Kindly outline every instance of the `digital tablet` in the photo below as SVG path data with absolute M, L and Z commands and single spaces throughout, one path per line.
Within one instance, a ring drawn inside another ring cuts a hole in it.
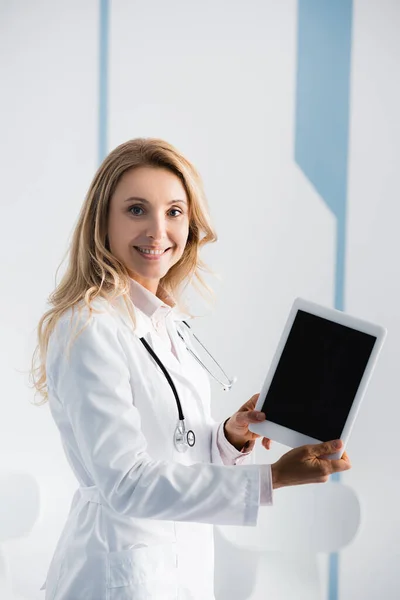
M 294 302 L 255 408 L 265 413 L 266 421 L 248 426 L 251 431 L 293 448 L 303 445 L 338 439 L 342 439 L 343 445 L 340 451 L 328 458 L 340 458 L 343 454 L 369 381 L 386 335 L 386 329 L 337 310 L 316 304 L 298 297 Z

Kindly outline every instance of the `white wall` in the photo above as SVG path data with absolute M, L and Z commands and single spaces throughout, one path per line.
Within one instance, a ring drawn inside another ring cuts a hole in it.
M 0 71 L 1 75 L 0 124 L 1 137 L 0 152 L 2 191 L 0 199 L 1 223 L 0 249 L 2 273 L 0 316 L 1 346 L 0 374 L 2 385 L 2 400 L 0 404 L 0 468 L 9 467 L 32 470 L 42 483 L 43 505 L 41 519 L 27 541 L 10 544 L 9 551 L 13 573 L 21 593 L 33 600 L 44 596 L 36 590 L 41 586 L 75 486 L 60 445 L 58 434 L 51 420 L 48 407 L 38 408 L 31 406 L 33 394 L 27 386 L 27 375 L 35 340 L 35 327 L 46 306 L 47 297 L 54 287 L 55 272 L 66 250 L 67 242 L 85 193 L 97 164 L 97 120 L 98 8 L 96 0 L 63 2 L 48 0 L 38 2 L 2 0 L 0 4 Z M 57 506 L 48 503 L 50 484 L 60 497 Z
M 399 570 L 400 548 L 400 480 L 398 474 L 397 459 L 399 455 L 397 423 L 400 417 L 398 368 L 400 324 L 399 313 L 400 289 L 399 267 L 400 245 L 399 229 L 400 217 L 399 153 L 400 149 L 400 83 L 398 73 L 400 53 L 400 4 L 394 0 L 375 1 L 366 0 L 356 2 L 354 10 L 352 96 L 349 193 L 348 204 L 349 210 L 346 291 L 346 303 L 348 310 L 385 325 L 388 329 L 388 336 L 349 447 L 354 467 L 346 476 L 361 497 L 364 514 L 364 524 L 355 542 L 341 554 L 341 598 L 358 598 L 371 600 L 379 597 L 394 600 L 400 597 L 400 574 Z
M 299 295 L 331 306 L 333 302 L 336 221 L 293 160 L 297 7 L 295 0 L 212 1 L 156 0 L 143 3 L 113 0 L 111 13 L 110 56 L 109 149 L 134 136 L 163 136 L 184 152 L 198 167 L 203 176 L 219 241 L 203 255 L 223 279 L 211 281 L 218 295 L 215 311 L 199 320 L 197 331 L 226 368 L 240 377 L 229 397 L 214 386 L 213 416 L 222 420 L 259 390 L 294 297 Z M 4 275 L 1 298 L 1 377 L 4 401 L 0 404 L 0 468 L 11 465 L 32 470 L 43 483 L 44 507 L 42 518 L 28 540 L 8 546 L 20 592 L 33 599 L 43 597 L 38 593 L 75 484 L 67 466 L 47 407 L 36 409 L 29 404 L 33 397 L 20 370 L 28 370 L 36 325 L 54 285 L 54 277 L 97 162 L 98 62 L 98 1 L 0 1 L 0 68 L 2 88 L 0 117 L 2 178 L 0 250 Z M 340 554 L 339 600 L 395 600 L 400 595 L 399 556 L 400 526 L 396 508 L 400 505 L 395 428 L 400 415 L 396 369 L 396 341 L 400 326 L 396 308 L 400 297 L 397 259 L 400 244 L 396 229 L 400 218 L 398 169 L 400 88 L 398 78 L 400 6 L 396 0 L 358 0 L 354 5 L 347 264 L 345 295 L 347 311 L 388 326 L 389 336 L 348 447 L 354 468 L 342 478 L 359 492 L 364 515 L 363 528 L 355 541 Z M 59 509 L 46 503 L 46 486 L 53 482 L 59 491 Z M 285 450 L 276 446 L 269 454 L 258 448 L 257 459 L 263 462 L 274 460 Z M 217 564 L 222 572 L 233 553 L 223 556 L 217 543 Z M 217 574 L 218 600 L 225 600 L 227 592 Z

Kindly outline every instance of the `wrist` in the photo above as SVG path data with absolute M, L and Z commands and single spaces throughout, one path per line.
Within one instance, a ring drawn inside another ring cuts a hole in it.
M 279 489 L 277 488 L 283 487 L 283 485 L 280 480 L 279 468 L 276 463 L 275 463 L 271 465 L 272 489 Z
M 239 436 L 236 435 L 229 430 L 229 424 L 230 418 L 224 422 L 224 434 L 228 442 L 233 446 L 239 451 L 241 451 L 245 445 L 246 441 L 243 437 Z

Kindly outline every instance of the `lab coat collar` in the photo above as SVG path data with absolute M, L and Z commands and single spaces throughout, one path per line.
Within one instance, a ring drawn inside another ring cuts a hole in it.
M 135 307 L 137 308 L 154 322 L 158 319 L 163 318 L 170 314 L 174 321 L 182 321 L 192 319 L 189 315 L 179 310 L 173 296 L 170 294 L 159 284 L 156 295 L 151 292 L 132 278 L 130 280 L 130 297 Z
M 148 290 L 134 279 L 130 279 L 130 296 L 134 305 L 146 315 L 150 318 L 155 317 L 157 313 L 164 314 L 164 316 L 170 313 L 172 309 L 176 304 L 173 298 L 166 291 L 162 286 L 158 285 L 157 293 L 156 295 Z
M 135 333 L 138 337 L 142 337 L 151 332 L 151 326 L 150 321 L 154 322 L 158 318 L 165 318 L 169 315 L 174 322 L 190 321 L 191 316 L 179 310 L 173 298 L 160 286 L 157 291 L 157 296 L 153 294 L 137 282 L 131 279 L 130 284 L 130 295 L 129 297 L 133 304 L 136 321 Z M 120 296 L 112 301 L 112 305 L 116 310 L 127 326 L 133 329 L 133 325 L 124 298 Z

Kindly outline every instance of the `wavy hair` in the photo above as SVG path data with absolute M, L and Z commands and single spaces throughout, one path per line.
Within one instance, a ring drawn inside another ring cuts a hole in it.
M 180 178 L 187 194 L 189 205 L 189 233 L 185 249 L 179 261 L 172 266 L 159 283 L 182 306 L 182 293 L 188 283 L 192 283 L 204 295 L 204 291 L 212 297 L 212 291 L 201 276 L 201 271 L 212 272 L 199 257 L 199 250 L 206 244 L 216 241 L 217 237 L 212 225 L 200 175 L 192 164 L 172 145 L 160 139 L 150 138 L 136 138 L 120 145 L 107 156 L 97 171 L 90 186 L 80 212 L 69 247 L 57 271 L 67 256 L 69 257 L 67 269 L 60 282 L 47 299 L 51 307 L 40 319 L 37 329 L 37 345 L 33 355 L 30 373 L 33 386 L 43 399 L 38 405 L 44 404 L 48 398 L 46 370 L 46 359 L 49 339 L 60 317 L 70 308 L 89 308 L 89 317 L 95 310 L 91 304 L 97 298 L 104 298 L 110 302 L 121 296 L 135 327 L 134 307 L 129 295 L 130 277 L 126 268 L 110 251 L 107 238 L 108 215 L 110 202 L 119 181 L 126 171 L 143 166 L 157 167 L 169 170 Z

